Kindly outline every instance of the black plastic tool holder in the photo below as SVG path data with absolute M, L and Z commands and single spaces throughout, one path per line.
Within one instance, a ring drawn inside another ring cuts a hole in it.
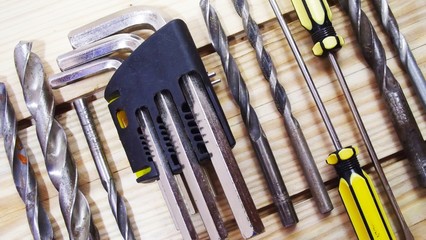
M 231 147 L 235 146 L 235 141 L 222 109 L 212 87 L 211 83 L 186 24 L 181 20 L 177 19 L 168 23 L 152 35 L 133 52 L 122 64 L 112 77 L 105 90 L 105 98 L 109 103 L 109 109 L 120 138 L 134 173 L 151 168 L 150 171 L 137 178 L 137 182 L 148 182 L 158 179 L 158 170 L 152 159 L 149 147 L 141 133 L 137 113 L 140 109 L 145 108 L 149 111 L 165 155 L 173 173 L 180 173 L 181 167 L 178 162 L 175 153 L 161 119 L 154 99 L 156 94 L 163 91 L 168 91 L 171 95 L 179 113 L 181 119 L 185 126 L 186 134 L 190 140 L 198 161 L 201 163 L 210 159 L 210 155 L 206 150 L 205 146 L 186 101 L 182 88 L 181 79 L 183 75 L 191 73 L 199 76 L 204 85 Z M 124 111 L 127 118 L 127 127 L 121 127 L 116 113 Z

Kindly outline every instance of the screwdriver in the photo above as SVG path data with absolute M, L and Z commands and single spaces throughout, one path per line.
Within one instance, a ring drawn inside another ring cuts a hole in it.
M 369 176 L 362 169 L 359 164 L 357 157 L 359 152 L 358 148 L 354 146 L 342 147 L 339 139 L 313 81 L 295 42 L 275 0 L 269 0 L 281 27 L 293 52 L 310 90 L 336 150 L 327 156 L 327 163 L 334 166 L 339 178 L 339 192 L 356 233 L 359 239 L 396 239 L 372 182 Z M 343 43 L 343 38 L 336 36 L 334 29 L 331 24 L 331 12 L 326 1 L 309 1 L 309 4 L 304 1 L 298 0 L 292 0 L 293 4 L 300 19 L 304 27 L 309 29 L 315 44 L 313 50 L 315 55 L 321 55 L 335 48 L 339 48 Z M 328 54 L 333 66 L 339 74 L 337 74 L 343 89 L 347 88 L 340 70 L 333 54 Z M 345 97 L 350 96 L 345 92 Z
M 300 20 L 301 25 L 312 34 L 312 38 L 314 42 L 314 46 L 312 51 L 315 56 L 322 57 L 327 56 L 336 74 L 339 83 L 342 89 L 356 123 L 367 149 L 368 153 L 377 172 L 380 180 L 386 191 L 387 196 L 390 201 L 396 215 L 406 238 L 413 238 L 409 228 L 406 223 L 385 175 L 373 146 L 363 123 L 343 74 L 337 62 L 335 53 L 344 45 L 343 37 L 337 35 L 332 24 L 332 15 L 327 1 L 322 1 L 316 0 L 307 2 L 304 0 L 292 0 L 293 5 Z

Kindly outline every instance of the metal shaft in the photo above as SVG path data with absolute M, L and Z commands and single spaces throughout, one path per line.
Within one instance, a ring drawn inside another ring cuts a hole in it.
M 108 166 L 107 160 L 99 138 L 97 132 L 93 119 L 85 98 L 79 98 L 73 102 L 76 111 L 85 136 L 88 144 L 103 186 L 108 194 L 108 200 L 113 214 L 117 223 L 123 239 L 135 239 L 135 237 L 129 220 L 125 202 L 124 200 L 117 191 L 112 174 Z
M 152 154 L 153 161 L 157 164 L 159 171 L 159 178 L 158 183 L 164 199 L 169 209 L 169 211 L 174 221 L 175 226 L 180 232 L 184 240 L 195 239 L 199 239 L 196 230 L 193 225 L 191 218 L 179 189 L 178 184 L 169 166 L 165 155 L 159 142 L 159 138 L 155 132 L 155 127 L 152 119 L 147 109 L 142 109 L 136 113 L 137 115 L 144 138 L 147 142 L 150 149 L 149 149 Z
M 196 205 L 206 228 L 211 239 L 222 239 L 227 237 L 227 231 L 221 218 L 208 184 L 208 181 L 202 170 L 202 168 L 197 161 L 195 154 L 192 149 L 191 143 L 185 132 L 184 126 L 177 109 L 170 94 L 166 93 L 159 93 L 155 98 L 161 117 L 170 136 L 174 148 L 177 154 L 179 161 L 182 166 L 182 171 L 191 193 L 195 200 Z
M 38 240 L 49 239 L 53 239 L 53 232 L 50 220 L 45 210 L 40 203 L 39 199 L 37 182 L 26 151 L 21 142 L 17 133 L 17 123 L 14 110 L 9 100 L 4 83 L 0 83 L 0 136 L 3 136 L 5 150 L 12 172 L 15 185 L 18 192 L 25 205 L 28 222 L 34 239 Z
M 241 233 L 244 238 L 249 238 L 264 231 L 264 227 L 252 198 L 231 149 L 222 127 L 210 101 L 206 91 L 204 85 L 198 77 L 194 75 L 184 75 L 182 79 L 183 86 L 183 90 L 196 122 L 208 150 L 211 154 L 211 161 L 220 182 L 225 195 L 230 207 Z
M 54 117 L 54 99 L 50 89 L 45 81 L 45 77 L 44 70 L 39 57 L 35 54 L 31 52 L 31 43 L 27 42 L 20 42 L 15 49 L 15 62 L 16 68 L 23 90 L 25 101 L 30 112 L 35 120 L 37 135 L 45 160 L 47 170 L 50 178 L 53 184 L 58 191 L 60 205 L 70 239 L 99 239 L 99 235 L 97 230 L 93 223 L 89 205 L 85 197 L 78 187 L 78 175 L 73 158 L 69 151 L 65 131 L 59 123 Z
M 321 213 L 325 213 L 330 212 L 333 208 L 331 201 L 319 172 L 306 141 L 305 137 L 296 118 L 293 116 L 290 103 L 284 88 L 279 82 L 276 69 L 270 55 L 264 47 L 263 39 L 258 26 L 250 15 L 249 9 L 249 5 L 246 0 L 233 0 L 234 6 L 237 12 L 242 18 L 244 28 L 249 41 L 255 50 L 258 62 L 260 66 L 265 79 L 269 82 L 272 96 L 278 110 L 283 117 L 284 123 L 290 140 L 299 160 L 305 176 L 307 180 L 313 197 Z
M 384 189 L 396 215 L 405 235 L 405 239 L 414 239 L 405 220 L 400 209 L 396 199 L 392 191 L 389 183 L 381 166 L 378 158 L 363 122 L 353 99 L 352 95 L 346 82 L 343 74 L 338 64 L 334 54 L 330 53 L 329 52 L 328 57 L 332 65 L 335 72 L 340 85 L 342 89 L 358 128 L 360 132 L 367 149 L 369 155 L 375 168 Z
M 342 149 L 342 146 L 325 107 L 318 92 L 310 74 L 308 70 L 301 54 L 295 42 L 287 25 L 275 0 L 269 0 L 269 1 L 287 40 L 294 55 L 300 69 L 304 77 L 307 84 L 316 104 L 318 109 L 325 124 L 334 146 L 336 150 Z
M 250 104 L 249 93 L 240 72 L 234 59 L 230 53 L 227 38 L 225 34 L 215 11 L 211 5 L 209 0 L 201 0 L 200 5 L 212 42 L 213 46 L 220 57 L 227 77 L 229 86 L 233 97 L 239 106 L 244 123 L 248 130 L 250 139 L 269 187 L 282 222 L 284 226 L 291 226 L 298 222 L 297 216 L 274 157 L 271 148 L 262 128 L 256 113 Z
M 426 108 L 426 81 L 424 77 L 404 36 L 400 31 L 397 21 L 392 12 L 388 4 L 387 0 L 373 0 L 376 10 L 380 17 L 382 25 L 383 25 L 387 33 L 398 52 L 400 60 L 405 70 L 409 75 L 411 80 L 414 85 L 414 88 L 422 103 L 424 108 Z
M 339 0 L 340 4 L 349 15 L 360 46 L 364 57 L 366 61 L 373 70 L 387 107 L 388 111 L 391 115 L 392 121 L 409 161 L 415 170 L 421 186 L 426 187 L 426 147 L 419 129 L 402 90 L 399 84 L 386 64 L 386 57 L 384 49 L 369 19 L 361 9 L 359 0 Z

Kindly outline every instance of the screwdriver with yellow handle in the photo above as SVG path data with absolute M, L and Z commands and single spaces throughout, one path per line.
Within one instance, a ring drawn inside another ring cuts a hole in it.
M 342 72 L 335 58 L 335 52 L 337 51 L 343 46 L 344 42 L 342 37 L 337 35 L 332 25 L 332 13 L 326 0 L 291 0 L 294 6 L 301 22 L 302 26 L 311 33 L 314 44 L 312 51 L 315 56 L 321 57 L 326 55 L 332 65 L 351 111 L 362 137 L 370 157 L 377 172 L 380 180 L 385 189 L 386 194 L 389 200 L 401 226 L 405 239 L 414 239 L 407 225 L 381 166 L 378 158 L 364 125 L 345 80 Z
M 297 61 L 315 101 L 336 150 L 328 156 L 327 163 L 334 166 L 340 179 L 339 186 L 339 192 L 346 208 L 350 219 L 357 235 L 359 239 L 396 239 L 389 222 L 370 177 L 361 168 L 357 158 L 358 151 L 358 147 L 342 147 L 338 137 L 313 81 L 287 25 L 275 1 L 276 0 L 269 0 Z M 343 37 L 337 35 L 331 23 L 331 12 L 326 0 L 291 0 L 294 6 L 302 24 L 311 34 L 314 42 L 313 53 L 317 56 L 328 56 L 337 75 L 339 81 L 362 136 L 365 142 L 370 156 L 381 177 L 382 182 L 389 186 L 382 170 L 375 152 L 361 119 L 343 75 L 337 63 L 334 53 L 341 48 L 344 43 Z

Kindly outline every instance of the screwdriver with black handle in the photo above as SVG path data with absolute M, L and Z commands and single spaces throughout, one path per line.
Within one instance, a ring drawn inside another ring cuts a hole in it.
M 283 17 L 275 0 L 269 0 L 284 33 L 307 83 L 336 150 L 330 154 L 327 159 L 327 163 L 334 166 L 339 178 L 339 192 L 357 236 L 360 239 L 395 239 L 394 234 L 374 186 L 368 174 L 361 168 L 357 158 L 358 152 L 358 148 L 354 146 L 342 147 L 340 141 L 308 70 L 288 27 Z M 343 89 L 348 90 L 342 74 L 333 54 L 334 50 L 339 49 L 344 43 L 343 38 L 337 36 L 334 29 L 331 24 L 331 13 L 326 0 L 312 0 L 307 2 L 303 0 L 292 0 L 294 6 L 303 26 L 309 30 L 315 43 L 313 50 L 314 54 L 319 56 L 328 54 L 333 66 L 336 70 L 338 77 Z M 349 91 L 344 91 L 348 101 L 354 103 Z M 352 110 L 356 110 L 355 104 L 350 104 Z M 354 115 L 359 117 L 358 112 L 353 111 Z M 354 117 L 362 125 L 360 118 Z
M 299 18 L 301 25 L 311 34 L 314 45 L 312 51 L 315 56 L 322 57 L 327 56 L 336 74 L 338 80 L 356 123 L 367 149 L 369 155 L 375 168 L 381 182 L 389 199 L 400 224 L 406 239 L 414 239 L 407 225 L 381 166 L 378 158 L 356 106 L 351 94 L 350 90 L 346 82 L 343 74 L 337 62 L 335 52 L 341 49 L 344 43 L 343 38 L 337 35 L 332 24 L 332 14 L 327 1 L 313 0 L 314 1 L 296 0 L 292 0 L 293 5 Z

